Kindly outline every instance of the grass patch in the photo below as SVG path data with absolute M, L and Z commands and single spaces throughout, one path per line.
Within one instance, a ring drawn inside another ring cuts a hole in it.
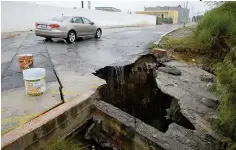
M 158 47 L 158 45 L 156 44 L 152 44 L 148 46 L 148 49 L 152 52 L 153 49 Z
M 215 92 L 217 97 L 221 100 L 221 103 L 219 109 L 219 115 L 220 119 L 218 125 L 221 130 L 224 134 L 225 135 L 236 141 L 236 90 L 236 48 L 235 46 L 225 58 L 223 62 L 219 63 L 217 63 L 214 67 L 214 71 L 215 71 L 217 75 L 216 77 L 217 81 L 216 88 Z
M 209 57 L 219 58 L 223 61 L 224 57 L 230 52 L 230 49 L 236 45 L 236 36 L 235 38 L 236 32 L 236 2 L 226 2 L 221 6 L 217 8 L 215 8 L 205 14 L 203 18 L 200 21 L 197 27 L 196 31 L 194 35 L 195 40 L 200 43 L 202 47 L 200 51 L 203 51 L 209 55 Z
M 195 52 L 193 53 L 199 52 L 199 49 L 200 45 L 195 41 L 194 41 L 192 37 L 177 38 L 173 37 L 175 38 L 166 38 L 165 41 L 167 50 L 168 49 L 170 49 L 174 51 L 175 52 L 189 53 L 190 51 L 190 53 Z
M 194 39 L 195 28 L 191 27 L 183 27 L 179 29 L 174 31 L 167 35 L 162 38 L 158 45 L 153 44 L 149 46 L 150 51 L 152 49 L 157 47 L 162 48 L 168 50 L 168 55 L 177 60 L 179 60 L 192 65 L 196 65 L 209 72 L 213 73 L 212 69 L 211 68 L 213 64 L 220 61 L 219 59 L 215 58 L 210 58 L 208 54 L 203 51 L 201 51 L 202 47 L 201 44 Z
M 62 139 L 63 140 L 58 140 L 47 147 L 45 150 L 89 150 L 92 148 L 88 146 L 87 146 L 82 143 L 80 143 L 77 141 L 70 140 L 66 140 Z

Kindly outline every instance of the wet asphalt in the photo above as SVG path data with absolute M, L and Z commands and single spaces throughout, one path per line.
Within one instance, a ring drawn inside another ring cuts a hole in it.
M 58 39 L 53 39 L 53 41 L 47 42 L 41 37 L 36 37 L 33 31 L 16 37 L 1 40 L 2 44 L 1 47 L 2 59 L 1 63 L 2 67 L 1 72 L 1 79 L 2 91 L 22 87 L 24 87 L 23 77 L 18 64 L 18 55 L 23 54 L 33 54 L 34 60 L 34 67 L 45 68 L 46 70 L 46 82 L 58 82 L 54 70 L 60 77 L 60 72 L 73 72 L 81 76 L 94 72 L 95 70 L 120 61 L 121 60 L 130 59 L 131 56 L 147 51 L 148 51 L 148 45 L 160 39 L 163 34 L 176 28 L 179 26 L 169 25 L 157 25 L 159 26 L 145 27 L 134 27 L 110 29 L 104 29 L 102 37 L 99 40 L 92 37 L 77 40 L 74 44 L 67 44 L 64 40 Z

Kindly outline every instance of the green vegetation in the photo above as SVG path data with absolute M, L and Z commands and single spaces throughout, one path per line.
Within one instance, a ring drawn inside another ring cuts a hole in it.
M 196 15 L 198 16 L 193 16 L 192 21 L 197 22 L 199 22 L 203 16 L 204 15 Z
M 175 52 L 181 52 L 186 53 L 199 52 L 200 45 L 196 42 L 195 41 L 193 38 L 189 37 L 179 38 L 176 37 L 172 38 L 168 38 L 168 37 L 164 39 L 166 43 L 166 48 L 171 49 Z
M 211 57 L 218 58 L 223 60 L 224 58 L 229 52 L 232 47 L 236 45 L 236 37 L 233 35 L 236 35 L 236 2 L 227 2 L 221 6 L 210 11 L 206 13 L 198 25 L 194 36 L 197 42 L 202 45 L 201 47 L 201 51 L 207 54 Z
M 72 140 L 66 140 L 62 139 L 64 140 L 58 140 L 52 144 L 48 146 L 45 150 L 88 150 L 92 148 L 88 148 L 90 147 L 84 145 L 83 143 L 79 143 L 77 140 L 77 142 Z
M 169 24 L 173 24 L 173 19 L 169 17 L 170 18 L 162 18 L 158 17 L 157 22 L 157 24 L 163 24 L 161 23 Z
M 172 56 L 173 58 L 187 62 L 187 63 L 197 65 L 210 72 L 212 72 L 211 67 L 213 64 L 220 61 L 218 58 L 213 57 L 209 57 L 209 55 L 204 51 L 202 51 L 203 47 L 203 45 L 198 42 L 195 37 L 196 30 L 196 26 L 191 26 L 189 27 L 184 27 L 174 31 L 167 35 L 162 38 L 159 44 L 160 45 L 150 45 L 149 48 L 151 50 L 156 47 L 165 48 L 163 49 L 168 49 L 168 54 Z
M 207 68 L 211 68 L 212 64 L 219 61 L 223 61 L 225 56 L 227 55 L 232 47 L 236 46 L 236 30 L 236 2 L 225 2 L 222 6 L 213 9 L 205 14 L 203 18 L 199 22 L 196 29 L 192 31 L 192 33 L 182 37 L 176 36 L 164 37 L 161 42 L 159 42 L 163 44 L 158 46 L 168 49 L 170 53 L 177 57 L 177 59 L 181 59 L 190 63 L 191 63 L 192 58 L 196 59 L 196 64 L 204 64 Z M 181 32 L 181 30 L 191 30 L 187 27 L 175 32 Z M 207 69 L 205 70 L 212 71 Z
M 223 62 L 217 63 L 214 67 L 214 71 L 216 72 L 217 76 L 216 75 L 217 82 L 215 90 L 215 92 L 217 96 L 221 101 L 221 103 L 219 109 L 219 116 L 220 118 L 219 123 L 219 127 L 227 137 L 228 135 L 232 140 L 236 141 L 236 90 L 236 47 L 235 47 L 229 52 L 231 53 L 228 53 Z
M 198 23 L 197 28 L 190 33 L 185 35 L 186 36 L 178 37 L 182 34 L 175 35 L 171 33 L 163 38 L 158 46 L 162 48 L 168 49 L 168 53 L 173 57 L 177 59 L 183 60 L 189 63 L 205 66 L 205 70 L 213 72 L 216 76 L 216 84 L 214 88 L 214 91 L 216 95 L 221 102 L 219 108 L 219 118 L 218 127 L 223 134 L 227 137 L 229 137 L 235 142 L 227 142 L 232 144 L 229 144 L 228 149 L 236 149 L 236 81 L 236 2 L 225 2 L 219 7 L 213 9 L 205 14 Z M 183 28 L 175 32 L 183 33 L 183 30 L 187 31 L 189 28 Z M 153 45 L 149 48 L 152 48 L 156 45 Z
M 236 33 L 236 2 L 226 2 L 221 6 L 212 10 L 204 15 L 203 19 L 200 21 L 195 34 L 196 39 L 202 46 L 201 51 L 206 54 L 211 58 L 222 60 L 218 63 L 214 65 L 213 69 L 217 79 L 215 92 L 217 97 L 221 100 L 219 108 L 219 128 L 223 133 L 224 135 L 229 137 L 236 142 L 236 79 Z
M 148 48 L 151 52 L 152 49 L 158 47 L 158 45 L 154 44 L 151 44 L 151 46 L 150 44 Z

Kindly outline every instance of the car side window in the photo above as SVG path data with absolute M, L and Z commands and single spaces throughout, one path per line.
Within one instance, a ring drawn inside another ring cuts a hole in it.
M 85 25 L 86 24 L 90 24 L 91 22 L 91 21 L 85 18 L 82 18 Z
M 82 19 L 78 17 L 75 17 L 71 19 L 71 23 L 79 23 L 83 24 L 83 23 Z

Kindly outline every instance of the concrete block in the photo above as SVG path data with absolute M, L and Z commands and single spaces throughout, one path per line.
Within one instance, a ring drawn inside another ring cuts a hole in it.
M 4 91 L 2 93 L 2 124 L 2 134 L 19 126 L 23 124 L 29 120 L 43 113 L 57 105 L 58 105 L 62 102 L 60 96 L 58 89 L 59 86 L 57 82 L 53 82 L 55 83 L 48 83 L 47 86 L 47 90 L 43 95 L 37 96 L 27 96 L 24 88 L 18 88 L 10 90 Z

